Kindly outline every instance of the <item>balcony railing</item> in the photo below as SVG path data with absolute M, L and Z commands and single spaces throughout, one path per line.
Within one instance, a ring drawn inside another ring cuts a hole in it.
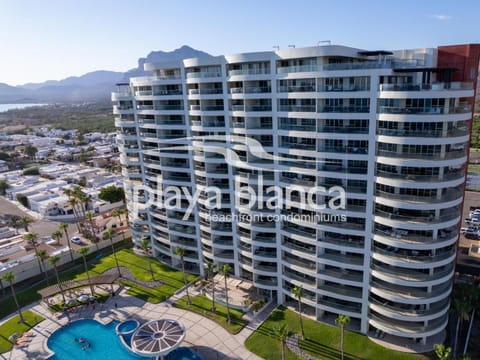
M 270 74 L 270 70 L 269 68 L 267 69 L 240 69 L 228 70 L 228 76 L 245 75 L 266 75 Z
M 217 71 L 200 71 L 198 72 L 188 72 L 186 73 L 186 77 L 187 79 L 200 78 L 205 78 L 218 77 L 222 77 L 221 72 Z
M 389 129 L 380 128 L 376 131 L 378 135 L 392 136 L 413 137 L 438 137 L 436 138 L 445 137 L 458 137 L 462 136 L 467 135 L 469 131 L 467 127 L 463 127 L 465 128 L 460 128 L 449 130 L 445 132 L 441 130 L 411 130 Z
M 371 107 L 367 106 L 319 106 L 318 108 L 318 112 L 321 113 L 330 113 L 334 112 L 341 113 L 369 113 Z
M 440 90 L 473 90 L 473 83 L 469 82 L 452 82 L 450 83 L 437 83 L 417 85 L 411 84 L 379 84 L 379 91 L 409 91 Z
M 403 107 L 383 106 L 379 106 L 378 113 L 393 114 L 425 114 L 429 115 L 436 114 L 444 114 L 463 113 L 467 113 L 471 112 L 471 106 L 467 104 L 454 107 L 450 108 L 446 108 L 443 106 L 419 107 Z
M 462 150 L 456 150 L 448 151 L 443 153 L 439 152 L 420 153 L 416 152 L 399 152 L 383 150 L 377 150 L 377 156 L 382 156 L 395 158 L 416 159 L 436 160 L 453 159 L 460 158 L 466 156 L 466 152 L 463 148 Z
M 280 105 L 282 104 L 278 105 L 278 111 L 289 112 L 315 112 L 316 110 L 316 106 L 314 105 Z

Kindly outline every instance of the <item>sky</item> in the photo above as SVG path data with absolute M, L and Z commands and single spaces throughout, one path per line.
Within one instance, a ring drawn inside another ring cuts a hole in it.
M 274 45 L 284 49 L 290 45 L 298 47 L 313 46 L 327 40 L 336 45 L 344 45 L 371 50 L 431 47 L 451 44 L 480 42 L 480 29 L 478 18 L 480 11 L 480 1 L 476 0 L 338 0 L 189 0 L 0 0 L 0 82 L 12 85 L 61 79 L 97 70 L 126 71 L 137 66 L 138 57 L 144 57 L 151 51 L 170 51 L 185 45 L 216 55 L 273 50 Z

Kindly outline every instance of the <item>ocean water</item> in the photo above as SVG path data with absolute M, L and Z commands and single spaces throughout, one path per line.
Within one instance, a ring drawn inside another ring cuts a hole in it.
M 23 109 L 28 107 L 39 106 L 44 106 L 48 104 L 27 103 L 25 104 L 0 104 L 0 113 L 3 112 L 5 112 L 12 109 Z

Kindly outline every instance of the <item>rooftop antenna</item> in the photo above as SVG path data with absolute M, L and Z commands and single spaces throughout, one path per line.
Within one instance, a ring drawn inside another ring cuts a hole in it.
M 317 46 L 320 46 L 321 43 L 328 43 L 326 44 L 331 45 L 331 41 L 329 40 L 321 40 L 323 41 L 318 41 L 317 44 Z
M 281 48 L 277 45 L 273 46 L 273 48 L 277 50 L 277 51 Z
M 292 45 L 288 45 L 288 47 L 293 48 L 295 48 L 295 45 L 291 44 Z

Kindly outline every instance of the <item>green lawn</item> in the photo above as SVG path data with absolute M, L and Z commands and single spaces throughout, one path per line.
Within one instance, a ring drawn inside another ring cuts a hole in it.
M 267 360 L 274 360 L 281 359 L 281 347 L 279 339 L 273 337 L 273 328 L 286 323 L 291 333 L 296 332 L 300 333 L 299 318 L 297 313 L 284 308 L 277 308 L 270 316 L 245 342 L 246 348 Z M 323 360 L 336 360 L 340 358 L 340 330 L 336 327 L 331 326 L 315 321 L 309 319 L 303 318 L 305 333 L 305 341 L 300 341 L 300 345 L 304 351 Z M 382 347 L 376 344 L 363 335 L 346 330 L 345 335 L 345 360 L 376 360 L 380 359 L 397 360 L 426 360 L 430 359 L 428 356 L 411 354 L 394 351 Z M 301 360 L 286 348 L 287 352 L 286 360 Z
M 476 173 L 480 173 L 480 164 L 475 164 L 469 163 L 468 166 L 468 172 Z
M 176 307 L 194 312 L 198 314 L 206 317 L 214 321 L 223 327 L 232 334 L 236 334 L 248 323 L 240 318 L 243 316 L 243 311 L 230 308 L 231 321 L 230 325 L 227 321 L 227 307 L 216 303 L 215 305 L 216 309 L 215 313 L 211 312 L 212 301 L 203 295 L 199 295 L 191 298 L 192 305 L 188 305 L 186 296 L 180 299 L 172 305 Z
M 138 280 L 147 281 L 151 281 L 152 279 L 149 267 L 149 261 L 152 261 L 152 266 L 155 276 L 155 280 L 161 280 L 164 284 L 155 288 L 148 288 L 129 281 L 123 281 L 124 284 L 131 287 L 128 293 L 151 303 L 158 303 L 163 301 L 175 293 L 179 289 L 184 286 L 183 276 L 182 272 L 165 265 L 156 260 L 135 254 L 132 249 L 124 249 L 117 252 L 117 256 L 120 266 L 126 266 Z M 108 269 L 116 266 L 114 256 L 110 255 L 103 258 L 97 263 L 90 268 L 90 275 L 93 276 L 101 274 Z M 187 274 L 187 281 L 193 281 L 196 277 L 195 275 Z M 85 272 L 75 276 L 75 278 L 81 278 L 86 276 Z
M 164 285 L 154 288 L 148 288 L 132 283 L 125 281 L 125 285 L 132 286 L 128 293 L 153 303 L 159 303 L 172 295 L 172 294 L 183 286 L 183 276 L 182 272 L 167 266 L 154 259 L 150 259 L 152 262 L 152 267 L 155 273 L 155 279 L 164 281 Z M 148 264 L 149 258 L 137 255 L 130 249 L 117 250 L 117 255 L 120 266 L 128 267 L 137 279 L 147 281 L 151 281 L 151 276 Z M 115 267 L 115 262 L 112 254 L 89 263 L 89 271 L 91 276 L 98 275 L 110 268 Z M 17 297 L 21 306 L 24 306 L 41 299 L 37 291 L 45 287 L 45 283 L 33 286 L 26 290 L 18 292 Z M 83 266 L 79 259 L 79 265 L 75 269 L 62 273 L 60 277 L 62 281 L 86 277 Z M 0 318 L 7 316 L 15 311 L 15 304 L 12 297 L 0 302 Z M 192 281 L 196 276 L 188 274 L 187 280 Z M 94 258 L 96 254 L 90 254 L 89 257 Z M 51 284 L 53 284 L 53 276 L 51 276 Z
M 10 350 L 14 346 L 8 339 L 12 334 L 17 333 L 21 336 L 25 332 L 32 327 L 44 320 L 41 316 L 30 311 L 23 311 L 23 316 L 26 323 L 19 323 L 19 316 L 17 315 L 13 317 L 0 326 L 0 353 L 4 353 Z

